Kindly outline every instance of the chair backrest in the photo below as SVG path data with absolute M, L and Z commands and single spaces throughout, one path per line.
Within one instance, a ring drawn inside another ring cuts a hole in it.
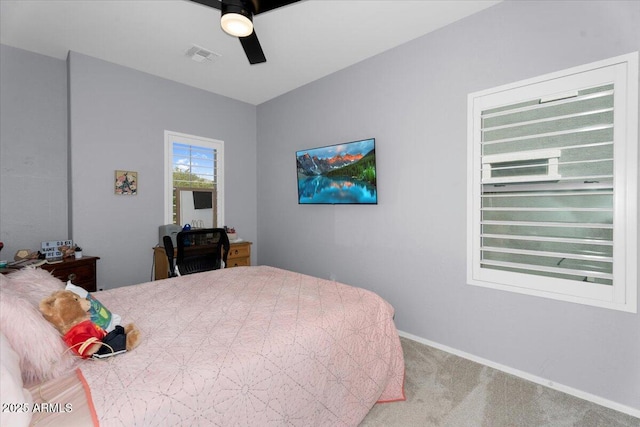
M 176 275 L 175 271 L 174 256 L 174 246 L 172 241 L 171 236 L 165 235 L 163 238 L 164 247 L 168 259 L 169 271 L 169 277 L 175 277 Z
M 217 269 L 221 268 L 223 262 L 226 267 L 227 258 L 230 247 L 228 236 L 223 228 L 211 228 L 209 229 L 195 229 L 178 233 L 177 238 L 177 245 L 176 268 L 181 275 Z

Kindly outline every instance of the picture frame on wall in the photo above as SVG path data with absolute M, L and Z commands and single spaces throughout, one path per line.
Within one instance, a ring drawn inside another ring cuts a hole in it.
M 115 195 L 136 195 L 138 187 L 138 174 L 136 171 L 116 170 L 115 173 Z

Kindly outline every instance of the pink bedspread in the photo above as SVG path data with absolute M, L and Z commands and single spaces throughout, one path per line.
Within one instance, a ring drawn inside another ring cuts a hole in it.
M 370 291 L 271 267 L 232 268 L 142 284 L 98 293 L 96 297 L 110 310 L 121 315 L 124 323 L 135 322 L 142 332 L 142 342 L 137 349 L 104 361 L 84 361 L 81 370 L 90 388 L 97 416 L 102 426 L 256 426 L 279 425 L 317 426 L 357 426 L 376 401 L 403 400 L 404 360 L 390 304 Z

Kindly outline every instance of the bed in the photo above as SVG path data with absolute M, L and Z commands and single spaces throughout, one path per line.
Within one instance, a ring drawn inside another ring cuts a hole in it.
M 393 307 L 373 292 L 272 267 L 259 266 L 217 270 L 100 292 L 95 295 L 105 306 L 122 317 L 124 323 L 134 322 L 142 332 L 141 344 L 133 351 L 104 360 L 73 360 L 73 366 L 66 366 L 70 353 L 63 353 L 54 376 L 49 370 L 35 382 L 26 377 L 33 401 L 60 403 L 51 414 L 30 414 L 44 426 L 49 416 L 70 425 L 74 418 L 91 419 L 94 425 L 111 426 L 203 425 L 210 426 L 302 425 L 307 426 L 356 426 L 376 402 L 403 400 L 404 361 L 399 339 L 393 320 Z M 19 297 L 9 278 L 2 283 L 3 299 Z M 0 318 L 3 333 L 11 328 Z M 64 411 L 68 400 L 76 410 Z

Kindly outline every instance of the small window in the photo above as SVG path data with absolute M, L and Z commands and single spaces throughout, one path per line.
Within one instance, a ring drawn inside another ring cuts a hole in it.
M 224 226 L 223 196 L 224 192 L 224 169 L 223 142 L 201 137 L 173 132 L 165 131 L 165 223 L 188 224 L 198 227 L 212 228 Z
M 468 247 L 468 280 L 470 284 L 635 312 L 637 303 L 638 62 L 638 53 L 605 61 L 469 95 L 469 159 L 471 172 L 468 183 L 469 224 Z

